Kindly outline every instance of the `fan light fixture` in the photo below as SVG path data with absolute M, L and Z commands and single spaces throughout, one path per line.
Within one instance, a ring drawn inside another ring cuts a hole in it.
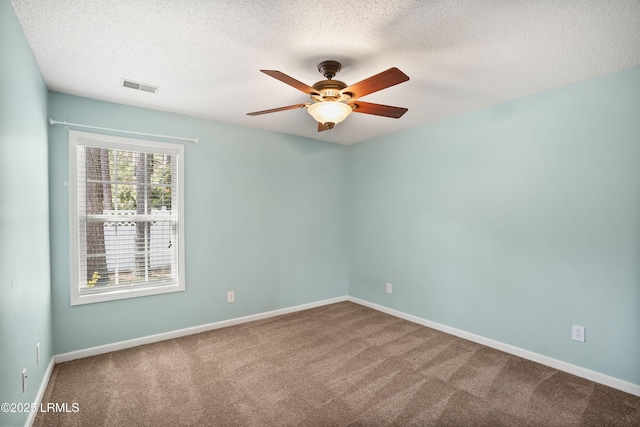
M 315 103 L 309 106 L 308 109 L 309 114 L 318 122 L 328 126 L 330 128 L 346 119 L 352 111 L 352 108 L 348 105 L 344 103 L 335 101 L 324 101 Z

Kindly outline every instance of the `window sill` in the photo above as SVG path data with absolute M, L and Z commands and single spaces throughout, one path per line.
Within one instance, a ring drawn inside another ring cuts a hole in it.
M 178 292 L 181 292 L 185 290 L 184 284 L 183 286 L 177 284 L 171 285 L 152 286 L 141 288 L 120 289 L 107 292 L 81 295 L 72 295 L 71 302 L 71 306 L 102 302 L 125 299 L 162 294 Z

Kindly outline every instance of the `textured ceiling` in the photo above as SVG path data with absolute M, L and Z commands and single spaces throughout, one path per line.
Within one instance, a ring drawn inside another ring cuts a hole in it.
M 11 0 L 49 89 L 66 93 L 161 110 L 347 144 L 362 141 L 545 90 L 640 65 L 640 0 L 549 0 L 527 1 L 497 0 L 442 0 L 438 1 L 380 0 L 353 1 L 263 0 Z M 363 101 L 405 107 L 410 110 L 399 120 L 356 113 L 330 131 L 318 133 L 316 124 L 306 110 L 299 109 L 252 117 L 247 112 L 309 102 L 308 96 L 264 74 L 259 69 L 277 69 L 309 85 L 324 79 L 316 70 L 318 62 L 334 58 L 344 65 L 336 79 L 352 84 L 391 67 L 397 67 L 410 77 L 410 81 L 364 97 Z M 159 86 L 159 93 L 153 94 L 120 87 L 122 78 Z

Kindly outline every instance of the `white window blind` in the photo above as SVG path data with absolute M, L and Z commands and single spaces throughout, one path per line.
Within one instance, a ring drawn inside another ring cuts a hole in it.
M 75 132 L 70 132 L 72 172 L 72 239 L 75 239 L 72 257 L 75 281 L 72 285 L 72 304 L 77 304 L 184 290 L 182 243 L 182 146 Z

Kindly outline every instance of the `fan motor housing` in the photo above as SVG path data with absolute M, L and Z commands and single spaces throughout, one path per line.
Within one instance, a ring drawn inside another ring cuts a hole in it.
M 347 87 L 346 83 L 336 80 L 324 80 L 316 83 L 311 87 L 321 93 L 321 95 L 313 93 L 311 94 L 311 98 L 316 101 L 320 102 L 325 101 L 345 101 L 351 99 L 350 93 L 340 93 L 341 90 Z

